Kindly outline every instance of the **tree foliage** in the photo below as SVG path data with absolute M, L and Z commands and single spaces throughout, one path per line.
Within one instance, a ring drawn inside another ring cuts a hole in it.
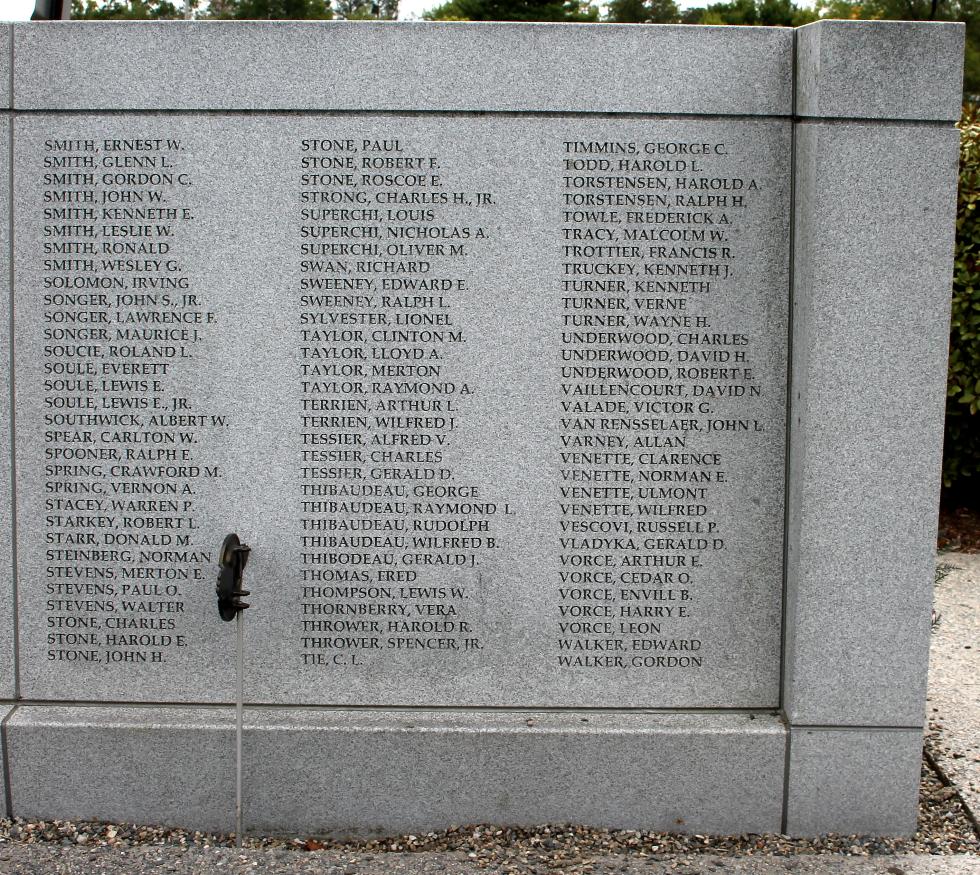
M 72 0 L 71 17 L 75 19 L 102 20 L 160 20 L 179 19 L 184 17 L 183 7 L 179 9 L 171 0 L 107 0 L 101 3 L 96 0 Z
M 959 125 L 961 137 L 960 170 L 951 326 L 943 477 L 945 485 L 964 491 L 980 477 L 980 118 L 977 107 L 966 110 Z
M 392 20 L 398 17 L 398 0 L 335 0 L 335 7 L 338 17 L 349 20 Z
M 964 90 L 967 95 L 980 96 L 980 0 L 861 0 L 855 3 L 844 0 L 817 0 L 817 9 L 820 18 L 922 21 L 921 20 L 959 21 L 966 23 L 966 52 L 964 74 Z
M 602 21 L 616 23 L 664 23 L 763 25 L 798 26 L 817 19 L 817 12 L 808 6 L 796 6 L 792 0 L 733 0 L 682 10 L 676 0 L 609 0 Z M 585 2 L 562 2 L 558 0 L 448 0 L 425 14 L 426 19 L 545 21 L 597 21 L 601 18 L 595 6 Z
M 330 0 L 224 0 L 219 4 L 211 3 L 209 10 L 209 17 L 245 20 L 268 19 L 298 19 L 317 20 L 332 19 L 334 15 Z
M 729 2 L 712 3 L 705 7 L 693 7 L 685 11 L 682 17 L 682 23 L 695 24 L 764 26 L 778 26 L 793 27 L 812 22 L 818 18 L 816 11 L 810 6 L 798 6 L 790 0 L 729 0 Z
M 423 17 L 428 20 L 514 21 L 539 21 L 594 22 L 599 20 L 599 12 L 597 7 L 581 0 L 447 0 L 440 5 L 424 13 Z
M 197 0 L 84 0 L 72 0 L 72 18 L 79 19 L 118 20 L 153 19 L 176 19 L 189 17 L 188 12 L 196 18 L 253 20 L 272 19 L 324 20 L 336 17 L 351 19 L 395 19 L 398 12 L 398 0 L 305 0 L 212 0 L 201 8 Z
M 681 13 L 678 4 L 673 0 L 610 0 L 607 8 L 606 21 L 621 23 L 679 23 L 681 19 Z

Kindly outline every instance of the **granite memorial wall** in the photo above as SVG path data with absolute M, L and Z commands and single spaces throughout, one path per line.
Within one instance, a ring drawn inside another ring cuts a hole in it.
M 238 778 L 246 829 L 368 834 L 479 822 L 530 824 L 551 821 L 704 832 L 909 832 L 914 828 L 922 728 L 949 307 L 962 27 L 944 24 L 824 22 L 799 29 L 533 25 L 526 24 L 178 23 L 22 24 L 4 26 L 3 281 L 10 284 L 2 422 L 6 610 L 0 611 L 5 803 L 15 816 L 137 820 L 233 830 Z M 218 617 L 214 591 L 219 549 L 229 531 L 247 540 L 242 752 L 236 753 L 236 631 Z

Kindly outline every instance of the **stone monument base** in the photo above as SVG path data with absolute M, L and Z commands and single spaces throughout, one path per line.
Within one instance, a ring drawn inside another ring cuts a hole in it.
M 740 711 L 727 714 L 587 711 L 348 709 L 246 707 L 241 766 L 246 831 L 361 837 L 425 831 L 472 823 L 530 826 L 545 823 L 582 823 L 601 827 L 705 834 L 778 833 L 813 835 L 835 831 L 895 834 L 914 832 L 919 731 L 907 730 L 787 728 L 773 713 Z M 18 817 L 145 822 L 224 832 L 234 831 L 236 768 L 234 707 L 85 706 L 21 705 L 8 711 L 3 723 L 8 813 Z

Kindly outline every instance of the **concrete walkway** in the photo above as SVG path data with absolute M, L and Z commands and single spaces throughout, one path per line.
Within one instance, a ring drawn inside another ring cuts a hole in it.
M 929 718 L 932 742 L 929 747 L 942 771 L 952 780 L 975 819 L 980 819 L 980 554 L 949 553 L 939 556 L 938 565 L 952 570 L 936 585 L 934 602 L 935 622 L 930 658 L 929 701 Z
M 863 858 L 834 855 L 778 857 L 763 855 L 736 858 L 701 855 L 652 860 L 621 855 L 595 858 L 586 862 L 543 866 L 537 870 L 480 867 L 458 852 L 392 853 L 349 862 L 349 855 L 325 851 L 309 852 L 270 850 L 236 852 L 226 848 L 132 848 L 121 850 L 103 848 L 89 851 L 77 848 L 25 845 L 0 847 L 0 874 L 5 875 L 137 875 L 144 873 L 175 873 L 179 875 L 253 875 L 430 875 L 526 872 L 532 871 L 556 875 L 574 875 L 590 873 L 597 875 L 828 875 L 976 875 L 980 870 L 980 858 L 973 856 L 898 855 Z

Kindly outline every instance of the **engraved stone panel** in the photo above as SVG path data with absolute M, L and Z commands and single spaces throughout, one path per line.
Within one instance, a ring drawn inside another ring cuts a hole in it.
M 21 438 L 17 443 L 18 509 L 26 523 L 18 530 L 23 694 L 35 698 L 172 701 L 218 701 L 230 698 L 233 675 L 228 632 L 213 620 L 213 581 L 218 532 L 234 509 L 222 479 L 226 458 L 242 456 L 229 416 L 235 408 L 237 426 L 247 421 L 247 405 L 235 405 L 228 388 L 241 377 L 239 336 L 231 323 L 237 309 L 256 310 L 240 292 L 243 275 L 259 280 L 246 253 L 231 257 L 224 236 L 240 226 L 221 217 L 244 214 L 237 157 L 209 135 L 207 119 L 116 119 L 19 117 L 15 150 L 16 276 L 15 300 L 17 409 Z
M 776 119 L 663 119 L 377 115 L 118 115 L 107 118 L 53 115 L 19 119 L 16 151 L 18 417 L 35 440 L 18 444 L 21 606 L 24 687 L 32 697 L 208 701 L 230 700 L 232 626 L 219 626 L 212 598 L 217 547 L 234 530 L 254 548 L 246 579 L 254 609 L 246 618 L 246 697 L 262 703 L 687 707 L 774 707 L 778 699 L 784 459 L 790 122 Z

